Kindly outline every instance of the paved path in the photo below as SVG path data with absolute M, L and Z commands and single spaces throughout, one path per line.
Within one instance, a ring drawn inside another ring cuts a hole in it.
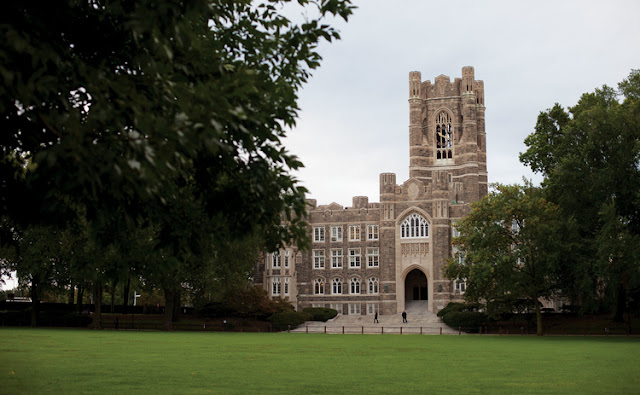
M 379 315 L 379 323 L 373 323 L 373 315 L 340 315 L 326 323 L 322 322 L 307 322 L 291 332 L 326 333 L 330 333 L 337 334 L 341 333 L 392 334 L 458 334 L 458 331 L 451 328 L 444 324 L 436 314 L 427 311 L 426 306 L 426 302 L 417 302 L 415 301 L 407 305 L 407 323 L 402 323 L 402 317 L 400 313 L 391 315 Z

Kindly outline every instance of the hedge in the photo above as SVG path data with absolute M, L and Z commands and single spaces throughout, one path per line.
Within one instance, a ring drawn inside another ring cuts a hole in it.
M 337 316 L 338 313 L 337 310 L 329 308 L 305 308 L 302 312 L 311 314 L 313 317 L 312 321 L 320 321 L 325 322 Z
M 309 313 L 303 312 L 292 311 L 286 312 L 276 313 L 270 316 L 268 320 L 278 327 L 284 327 L 289 326 L 293 329 L 299 326 L 304 322 L 309 321 L 313 319 L 313 315 Z
M 451 327 L 455 328 L 462 327 L 460 328 L 471 329 L 476 328 L 483 325 L 487 323 L 488 318 L 486 314 L 480 312 L 462 311 L 450 311 L 442 316 L 444 323 Z

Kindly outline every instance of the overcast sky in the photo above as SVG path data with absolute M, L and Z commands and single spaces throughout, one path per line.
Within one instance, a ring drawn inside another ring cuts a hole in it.
M 640 1 L 540 1 L 530 2 L 508 1 L 409 1 L 355 0 L 357 8 L 348 23 L 337 23 L 343 40 L 321 46 L 322 64 L 300 93 L 300 120 L 285 142 L 288 149 L 299 156 L 306 167 L 296 174 L 320 205 L 334 202 L 351 207 L 352 196 L 365 195 L 372 202 L 379 202 L 379 173 L 394 172 L 400 185 L 408 178 L 409 154 L 408 139 L 408 75 L 410 71 L 421 71 L 423 80 L 432 80 L 441 73 L 454 79 L 461 76 L 462 66 L 474 66 L 476 79 L 484 81 L 485 93 L 488 170 L 489 182 L 520 183 L 523 176 L 538 182 L 540 178 L 518 162 L 518 154 L 526 149 L 523 140 L 533 131 L 538 114 L 558 103 L 565 107 L 575 105 L 581 94 L 606 84 L 615 88 L 634 69 L 640 68 Z

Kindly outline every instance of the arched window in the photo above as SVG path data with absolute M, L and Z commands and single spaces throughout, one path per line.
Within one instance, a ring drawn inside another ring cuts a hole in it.
M 325 287 L 324 280 L 322 279 L 316 279 L 314 282 L 314 294 L 319 295 L 321 295 L 325 293 L 324 291 Z
M 332 280 L 332 294 L 342 294 L 342 280 L 338 278 Z
M 436 159 L 439 160 L 452 159 L 453 137 L 453 129 L 451 117 L 447 111 L 441 111 L 436 118 L 435 134 L 436 146 Z
M 379 280 L 376 278 L 370 278 L 368 281 L 368 293 L 371 294 L 378 294 L 379 290 Z
M 356 278 L 352 278 L 350 281 L 350 293 L 353 294 L 360 294 L 360 280 Z
M 401 238 L 425 238 L 429 236 L 428 232 L 429 228 L 426 219 L 416 213 L 413 213 L 404 220 L 401 225 Z

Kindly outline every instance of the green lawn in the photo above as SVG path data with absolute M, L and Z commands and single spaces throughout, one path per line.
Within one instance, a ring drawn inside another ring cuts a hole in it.
M 276 334 L 229 333 L 104 331 L 48 329 L 4 329 L 0 330 L 0 393 L 13 394 L 53 392 L 70 393 L 405 393 L 497 393 L 640 393 L 640 339 L 628 338 L 465 336 Z

